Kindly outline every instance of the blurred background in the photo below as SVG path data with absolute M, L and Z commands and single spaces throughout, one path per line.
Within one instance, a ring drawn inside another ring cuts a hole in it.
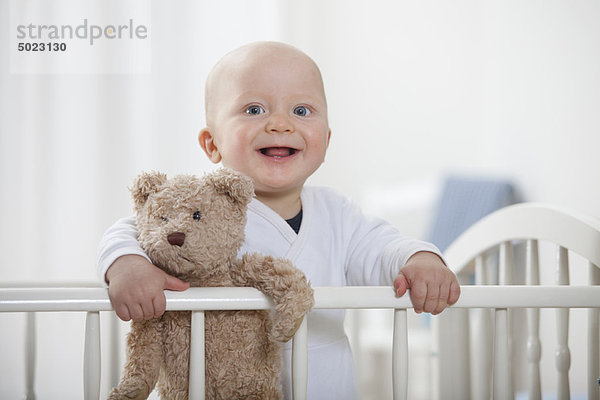
M 197 134 L 204 125 L 203 84 L 208 71 L 221 56 L 240 45 L 257 40 L 279 40 L 296 46 L 316 60 L 324 77 L 332 136 L 326 162 L 308 183 L 330 186 L 358 201 L 368 211 L 388 219 L 407 235 L 430 239 L 447 178 L 508 184 L 516 200 L 545 202 L 565 206 L 598 217 L 600 213 L 600 13 L 600 2 L 591 0 L 507 1 L 410 1 L 308 0 L 301 2 L 227 0 L 127 1 L 111 13 L 127 21 L 134 12 L 146 16 L 151 53 L 141 72 L 107 73 L 115 60 L 97 55 L 98 71 L 32 73 L 15 68 L 10 59 L 14 40 L 14 18 L 41 4 L 27 0 L 0 0 L 0 222 L 0 283 L 71 281 L 98 281 L 95 270 L 96 246 L 104 230 L 118 218 L 133 213 L 127 188 L 139 171 L 154 169 L 169 173 L 201 173 L 213 169 L 197 143 Z M 71 349 L 70 342 L 83 340 L 83 325 L 77 316 L 43 316 L 47 323 L 38 351 L 39 367 L 50 370 L 37 378 L 38 399 L 80 398 L 80 348 Z M 0 399 L 20 398 L 23 392 L 22 315 L 0 315 Z M 48 0 L 39 12 L 48 24 L 70 15 L 84 15 L 91 20 L 103 11 L 93 2 L 81 2 L 69 11 Z

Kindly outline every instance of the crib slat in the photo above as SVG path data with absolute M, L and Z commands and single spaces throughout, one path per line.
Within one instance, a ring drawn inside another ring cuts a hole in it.
M 108 329 L 109 331 L 110 345 L 107 353 L 109 369 L 108 387 L 115 387 L 118 385 L 120 378 L 120 365 L 119 358 L 120 352 L 119 327 L 119 319 L 115 312 L 108 314 L 109 320 L 109 325 Z
M 538 308 L 529 308 L 527 311 L 528 338 L 527 339 L 528 380 L 529 392 L 529 399 L 536 400 L 541 399 L 541 384 L 540 371 L 541 349 L 541 343 L 539 333 L 540 313 Z M 540 281 L 539 272 L 539 259 L 538 244 L 537 240 L 527 240 L 526 245 L 526 285 L 539 285 Z
M 441 314 L 433 318 L 435 334 L 438 338 L 434 352 L 440 362 L 435 365 L 435 376 L 438 386 L 432 398 L 441 399 L 457 399 L 466 400 L 470 398 L 470 373 L 471 369 L 469 355 L 469 310 L 451 307 L 447 309 Z
M 500 346 L 500 355 L 496 346 L 494 351 L 495 369 L 499 368 L 502 370 L 495 372 L 499 375 L 494 375 L 494 394 L 498 388 L 496 381 L 497 377 L 501 379 L 502 388 L 498 397 L 493 398 L 514 398 L 513 380 L 511 372 L 512 354 L 512 338 L 511 317 L 512 311 L 508 309 L 499 309 L 495 311 L 496 327 L 496 332 L 495 337 L 498 341 L 496 344 Z M 505 241 L 499 245 L 499 285 L 511 285 L 513 280 L 514 261 L 513 248 L 511 241 Z
M 392 370 L 393 392 L 393 398 L 396 400 L 403 400 L 407 399 L 408 389 L 408 345 L 407 322 L 407 313 L 406 309 L 394 309 L 394 316 L 393 344 L 392 353 Z
M 590 308 L 588 311 L 588 353 L 587 357 L 588 371 L 587 384 L 588 398 L 598 400 L 600 397 L 600 387 L 598 383 L 598 379 L 600 375 L 599 360 L 600 362 L 600 339 L 599 308 Z M 589 261 L 589 285 L 600 285 L 600 268 Z
M 87 312 L 86 318 L 84 356 L 84 400 L 98 400 L 100 392 L 101 362 L 101 353 L 100 348 L 101 344 L 100 331 L 100 318 L 98 310 L 91 312 Z
M 473 389 L 472 398 L 477 399 L 489 399 L 491 395 L 491 390 L 492 386 L 491 377 L 493 354 L 492 352 L 491 313 L 492 310 L 483 308 L 477 308 L 472 310 L 473 319 L 472 326 L 473 331 L 472 336 L 472 344 L 473 348 L 471 352 L 474 364 L 472 369 L 473 373 L 472 387 Z M 488 269 L 486 263 L 486 258 L 482 255 L 478 255 L 475 260 L 475 281 L 477 285 L 485 285 L 489 283 Z
M 35 379 L 36 357 L 36 315 L 33 311 L 26 314 L 25 335 L 25 391 L 25 400 L 35 400 Z
M 556 312 L 557 340 L 556 361 L 556 365 L 558 376 L 557 398 L 560 400 L 565 400 L 570 398 L 570 387 L 568 373 L 570 366 L 570 351 L 568 345 L 569 308 L 558 308 Z M 557 257 L 557 272 L 556 283 L 559 285 L 569 285 L 570 282 L 569 275 L 568 252 L 566 248 L 559 245 Z
M 475 284 L 478 285 L 483 285 L 488 284 L 488 278 L 487 269 L 484 263 L 484 260 L 483 255 L 480 255 L 475 258 Z
M 493 398 L 496 400 L 505 399 L 513 399 L 514 397 L 512 389 L 512 385 L 509 350 L 508 319 L 508 309 L 495 309 L 495 316 L 494 354 Z
M 293 400 L 307 400 L 308 369 L 308 335 L 307 318 L 304 318 L 293 339 L 292 348 L 292 384 Z
M 500 244 L 499 249 L 499 285 L 508 285 L 512 284 L 513 271 L 514 267 L 513 248 L 512 244 L 509 240 Z
M 205 316 L 204 311 L 193 311 L 191 315 L 190 350 L 189 390 L 189 400 L 205 400 Z

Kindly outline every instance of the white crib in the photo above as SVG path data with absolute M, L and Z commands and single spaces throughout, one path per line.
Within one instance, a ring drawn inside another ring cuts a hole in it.
M 571 361 L 567 344 L 569 308 L 588 308 L 588 399 L 598 399 L 598 378 L 599 350 L 598 311 L 600 307 L 600 285 L 600 252 L 600 222 L 547 206 L 529 204 L 510 207 L 488 217 L 477 224 L 457 240 L 446 254 L 447 260 L 464 282 L 475 267 L 475 285 L 464 284 L 459 302 L 434 320 L 438 340 L 435 354 L 438 374 L 437 397 L 444 399 L 502 399 L 515 397 L 511 376 L 511 309 L 528 308 L 528 355 L 530 363 L 530 398 L 541 398 L 539 371 L 540 349 L 538 334 L 539 308 L 557 308 L 558 349 L 557 353 L 558 399 L 569 398 L 568 370 Z M 83 378 L 84 399 L 98 399 L 100 393 L 101 353 L 109 350 L 101 349 L 100 312 L 111 311 L 106 288 L 22 288 L 0 288 L 0 312 L 29 312 L 28 323 L 34 325 L 34 312 L 85 312 L 86 319 Z M 408 375 L 408 342 L 407 311 L 411 306 L 408 296 L 398 299 L 389 287 L 315 288 L 315 308 L 386 308 L 395 310 L 391 369 L 394 399 L 407 399 Z M 190 381 L 190 399 L 203 399 L 204 354 L 203 343 L 203 311 L 217 309 L 262 309 L 271 307 L 271 301 L 257 290 L 246 288 L 196 288 L 183 292 L 167 292 L 167 310 L 193 310 L 190 374 L 194 376 Z M 293 385 L 294 399 L 305 399 L 307 379 L 307 326 L 303 323 L 293 340 Z M 556 285 L 539 286 L 538 239 L 559 245 Z M 568 286 L 569 280 L 567 255 L 570 249 L 588 260 L 590 286 Z M 518 267 L 513 265 L 512 249 L 514 239 L 526 239 L 527 285 L 514 286 L 511 277 Z M 26 399 L 34 399 L 35 329 L 28 329 L 27 334 L 30 338 L 26 353 Z M 491 278 L 486 262 L 492 259 L 491 249 L 499 247 L 499 270 L 497 282 Z M 476 333 L 472 345 L 469 340 L 469 330 Z M 471 348 L 479 356 L 470 361 Z M 469 319 L 478 323 L 469 329 Z
M 542 351 L 540 337 L 540 308 L 556 308 L 556 349 L 555 353 L 556 375 L 555 393 L 558 399 L 570 399 L 569 372 L 572 362 L 568 344 L 569 332 L 569 307 L 589 307 L 587 319 L 587 399 L 599 399 L 599 347 L 598 304 L 600 300 L 596 285 L 600 285 L 600 224 L 598 220 L 552 206 L 539 204 L 520 204 L 503 209 L 479 221 L 453 243 L 445 253 L 447 261 L 459 278 L 464 291 L 468 291 L 473 280 L 479 290 L 490 291 L 506 289 L 507 294 L 514 290 L 502 304 L 491 305 L 481 299 L 478 307 L 472 310 L 453 308 L 436 320 L 439 357 L 439 387 L 445 398 L 460 399 L 513 399 L 515 395 L 514 383 L 516 364 L 512 349 L 515 343 L 513 310 L 527 308 L 523 323 L 526 327 L 526 380 L 529 399 L 541 399 L 540 363 Z M 571 268 L 588 268 L 588 286 L 570 286 L 570 258 L 574 259 Z M 554 274 L 554 286 L 540 286 L 540 274 L 544 271 Z M 542 247 L 554 256 L 543 259 Z M 562 298 L 563 290 L 573 290 Z M 515 256 L 516 252 L 523 253 L 521 258 Z M 521 282 L 516 280 L 520 272 Z M 509 286 L 517 284 L 527 286 Z

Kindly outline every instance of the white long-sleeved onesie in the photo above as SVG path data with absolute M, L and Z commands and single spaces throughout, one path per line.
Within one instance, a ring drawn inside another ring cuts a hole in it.
M 246 239 L 240 253 L 255 252 L 289 259 L 304 272 L 313 286 L 380 285 L 391 285 L 399 270 L 413 254 L 419 251 L 429 251 L 441 255 L 436 247 L 428 243 L 404 237 L 391 225 L 379 219 L 364 215 L 356 204 L 330 189 L 321 187 L 305 187 L 301 195 L 303 218 L 298 234 L 275 212 L 256 199 L 249 203 L 246 230 Z M 314 310 L 308 316 L 309 342 L 308 357 L 309 365 L 308 399 L 356 399 L 353 364 L 349 344 L 343 328 L 344 310 Z M 146 256 L 136 240 L 135 218 L 131 217 L 119 221 L 106 232 L 100 244 L 98 254 L 98 270 L 101 278 L 115 259 L 124 254 L 137 254 Z M 291 398 L 290 360 L 291 356 L 291 344 L 284 345 L 284 368 L 283 385 L 286 398 Z

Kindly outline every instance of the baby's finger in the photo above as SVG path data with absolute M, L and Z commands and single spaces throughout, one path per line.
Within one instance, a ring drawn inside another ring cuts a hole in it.
M 130 316 L 128 307 L 124 304 L 120 304 L 120 305 L 115 306 L 115 311 L 118 317 L 122 320 L 126 322 L 130 320 L 131 320 L 131 316 Z
M 448 300 L 450 292 L 450 284 L 446 283 L 447 284 L 442 284 L 439 291 L 439 296 L 436 308 L 435 309 L 431 314 L 436 315 L 442 312 L 448 305 Z
M 189 284 L 188 282 L 181 281 L 181 280 L 165 273 L 165 279 L 163 287 L 163 289 L 170 290 L 178 291 L 182 291 L 188 289 L 190 285 Z
M 132 305 L 128 305 L 129 314 L 133 322 L 140 322 L 144 320 L 144 313 L 140 304 L 130 304 Z
M 410 291 L 411 300 L 413 305 L 414 311 L 417 313 L 422 313 L 423 311 L 427 295 L 427 285 L 423 282 L 417 282 L 412 285 Z
M 154 315 L 152 316 L 155 318 L 160 318 L 163 314 L 165 312 L 166 306 L 166 299 L 163 293 L 162 295 L 157 295 L 153 300 Z
M 424 312 L 433 313 L 436 309 L 438 305 L 438 301 L 440 297 L 440 287 L 433 284 L 427 287 L 427 293 L 423 309 Z
M 145 320 L 149 320 L 153 318 L 155 314 L 153 301 L 152 299 L 148 299 L 141 304 L 141 308 L 143 315 L 143 319 Z
M 394 288 L 397 296 L 399 297 L 403 296 L 406 292 L 408 288 L 409 284 L 407 279 L 402 272 L 400 272 L 394 281 Z
M 460 286 L 456 280 L 453 280 L 450 286 L 448 301 L 448 304 L 451 305 L 455 304 L 458 300 L 459 299 L 461 290 L 460 291 Z

